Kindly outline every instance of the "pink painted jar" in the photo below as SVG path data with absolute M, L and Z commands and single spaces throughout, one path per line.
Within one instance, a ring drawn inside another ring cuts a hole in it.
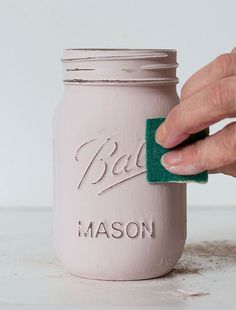
M 149 184 L 146 179 L 145 154 L 145 119 L 165 116 L 179 100 L 176 89 L 177 80 L 176 75 L 176 51 L 152 49 L 145 50 L 119 49 L 66 49 L 63 56 L 65 90 L 63 98 L 57 108 L 54 120 L 54 172 L 55 176 L 54 191 L 54 221 L 53 230 L 55 247 L 59 259 L 69 272 L 81 277 L 105 280 L 132 280 L 158 277 L 170 272 L 182 254 L 186 236 L 186 184 Z

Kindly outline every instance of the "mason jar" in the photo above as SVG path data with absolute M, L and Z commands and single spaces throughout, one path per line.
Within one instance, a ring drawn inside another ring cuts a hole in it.
M 155 184 L 148 183 L 146 177 L 145 150 L 145 123 L 147 118 L 165 117 L 168 113 L 179 101 L 176 91 L 177 80 L 176 75 L 176 51 L 167 49 L 66 49 L 63 53 L 64 79 L 65 86 L 63 98 L 57 107 L 54 119 L 54 222 L 53 226 L 54 242 L 57 254 L 61 262 L 70 273 L 87 278 L 106 280 L 133 280 L 159 277 L 171 271 L 182 254 L 186 236 L 186 184 L 171 183 Z

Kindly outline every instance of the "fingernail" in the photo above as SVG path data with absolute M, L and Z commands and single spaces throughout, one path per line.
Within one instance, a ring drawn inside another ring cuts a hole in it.
M 166 127 L 164 123 L 163 124 L 159 126 L 159 127 L 156 131 L 155 138 L 157 143 L 161 144 L 165 143 L 166 139 L 167 139 L 167 135 L 168 135 Z
M 173 151 L 169 152 L 163 155 L 161 159 L 161 162 L 164 167 L 174 166 L 179 164 L 181 162 L 182 158 L 182 152 L 180 151 Z
M 175 174 L 188 175 L 196 174 L 203 171 L 205 169 L 202 169 L 201 165 L 200 165 L 196 163 L 189 163 L 184 160 L 182 151 L 172 151 L 163 155 L 161 159 L 161 163 L 164 167 L 164 168 L 170 172 Z

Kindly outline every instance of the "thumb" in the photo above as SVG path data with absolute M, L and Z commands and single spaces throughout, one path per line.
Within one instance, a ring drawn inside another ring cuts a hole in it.
M 236 162 L 234 163 L 218 169 L 210 170 L 209 173 L 214 174 L 218 173 L 222 173 L 236 178 Z
M 200 140 L 188 146 L 169 152 L 162 156 L 161 161 L 166 170 L 170 171 L 171 173 L 178 174 L 187 175 L 196 174 L 206 170 L 213 170 L 218 169 L 236 162 L 236 122 L 232 122 L 226 126 L 219 132 L 202 140 Z

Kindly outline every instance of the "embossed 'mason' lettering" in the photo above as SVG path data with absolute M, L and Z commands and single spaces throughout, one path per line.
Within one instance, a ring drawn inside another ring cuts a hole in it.
M 108 137 L 104 139 L 92 139 L 87 141 L 78 147 L 76 151 L 75 158 L 76 162 L 83 164 L 80 159 L 83 151 L 85 155 L 89 148 L 89 151 L 92 155 L 85 167 L 84 171 L 78 185 L 78 189 L 81 189 L 82 185 L 87 182 L 91 184 L 97 184 L 109 177 L 109 184 L 98 192 L 99 195 L 125 182 L 146 172 L 145 167 L 145 142 L 138 140 L 138 145 L 135 152 L 127 154 L 128 153 L 123 153 L 119 154 L 119 148 L 118 141 L 113 137 Z
M 99 222 L 97 223 L 93 221 L 89 221 L 88 223 L 85 223 L 80 220 L 78 223 L 78 237 L 83 238 L 111 238 L 115 239 L 128 238 L 132 239 L 141 238 L 156 238 L 155 223 L 153 220 L 150 220 L 149 223 L 142 221 L 132 221 L 125 223 L 118 221 L 114 221 L 108 224 L 104 222 Z

